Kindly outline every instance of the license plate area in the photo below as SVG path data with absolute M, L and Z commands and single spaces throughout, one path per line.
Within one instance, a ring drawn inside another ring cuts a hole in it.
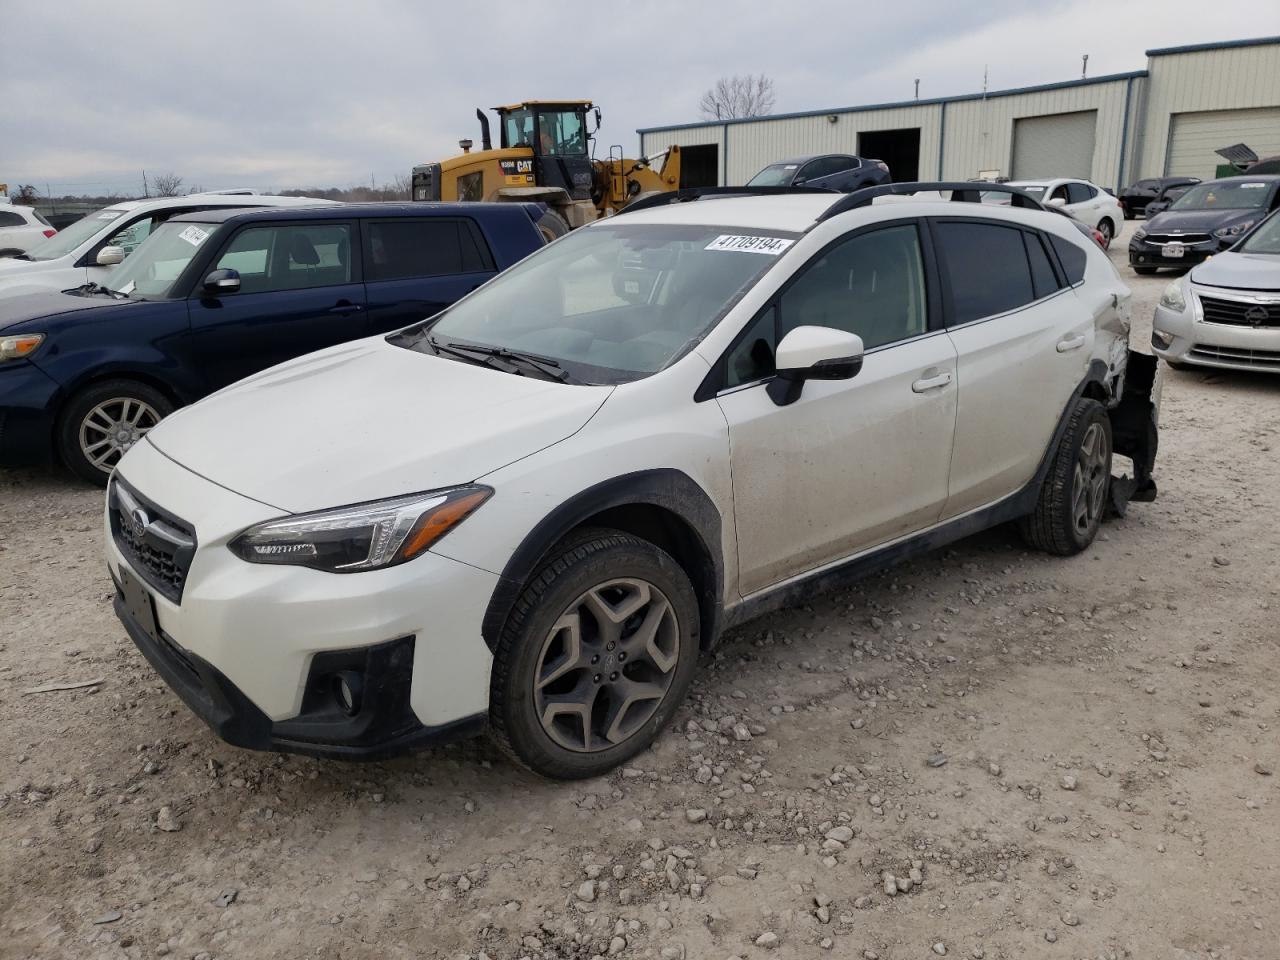
M 1185 245 L 1181 243 L 1168 243 L 1161 246 L 1161 252 L 1163 257 L 1173 259 L 1183 258 L 1185 254 Z
M 119 571 L 123 601 L 126 612 L 132 621 L 137 624 L 150 639 L 158 643 L 160 639 L 158 623 L 155 608 L 154 598 L 142 583 L 125 565 L 120 564 Z

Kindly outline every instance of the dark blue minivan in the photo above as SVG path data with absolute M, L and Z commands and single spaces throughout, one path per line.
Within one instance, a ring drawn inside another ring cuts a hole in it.
M 173 409 L 272 365 L 341 342 L 396 329 L 435 314 L 551 239 L 543 205 L 526 203 L 384 204 L 215 210 L 176 216 L 162 225 L 102 285 L 0 298 L 0 466 L 61 460 L 80 477 L 103 484 L 123 452 Z

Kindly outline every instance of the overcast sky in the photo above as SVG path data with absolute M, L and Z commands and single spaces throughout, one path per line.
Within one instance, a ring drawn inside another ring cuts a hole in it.
M 1105 0 L 855 3 L 844 0 L 810 0 L 806 3 L 694 0 L 591 4 L 545 0 L 524 4 L 243 0 L 0 0 L 0 182 L 48 184 L 54 193 L 140 192 L 142 171 L 179 173 L 189 185 L 275 188 L 385 182 L 417 163 L 455 154 L 459 137 L 479 137 L 473 109 L 527 99 L 592 98 L 604 111 L 600 154 L 613 142 L 637 150 L 636 128 L 697 120 L 698 95 L 722 75 L 762 71 L 775 80 L 778 112 L 910 99 L 918 76 L 922 98 L 979 91 L 986 66 L 991 90 L 1078 78 L 1084 52 L 1090 77 L 1145 68 L 1145 48 L 1280 34 L 1280 4 L 1272 0 L 1208 4 L 1201 0 Z

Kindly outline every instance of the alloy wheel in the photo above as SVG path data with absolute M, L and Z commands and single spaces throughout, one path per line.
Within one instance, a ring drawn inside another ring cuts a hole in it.
M 1105 498 L 1109 475 L 1109 442 L 1106 432 L 1100 423 L 1095 422 L 1089 425 L 1082 440 L 1073 474 L 1072 491 L 1072 520 L 1078 534 L 1083 537 L 1100 521 L 1105 504 Z
M 575 752 L 595 753 L 618 745 L 637 733 L 657 712 L 675 679 L 680 653 L 680 631 L 674 608 L 664 593 L 652 583 L 640 579 L 625 578 L 606 581 L 585 591 L 560 615 L 543 642 L 534 673 L 534 705 L 541 728 L 557 745 Z
M 92 408 L 81 421 L 79 432 L 79 443 L 82 454 L 93 467 L 109 474 L 126 451 L 154 427 L 160 421 L 160 414 L 149 404 L 136 398 L 122 397 L 106 400 Z

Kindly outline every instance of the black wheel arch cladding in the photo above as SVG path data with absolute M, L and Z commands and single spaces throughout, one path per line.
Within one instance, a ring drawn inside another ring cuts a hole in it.
M 723 563 L 720 513 L 706 491 L 683 471 L 665 468 L 620 475 L 587 488 L 555 507 L 531 530 L 510 557 L 491 596 L 482 623 L 482 635 L 487 648 L 496 651 L 503 626 L 526 581 L 557 543 L 578 527 L 586 525 L 615 528 L 647 540 L 667 551 L 683 566 L 697 594 L 700 616 L 700 641 L 705 647 L 719 634 L 723 604 Z

